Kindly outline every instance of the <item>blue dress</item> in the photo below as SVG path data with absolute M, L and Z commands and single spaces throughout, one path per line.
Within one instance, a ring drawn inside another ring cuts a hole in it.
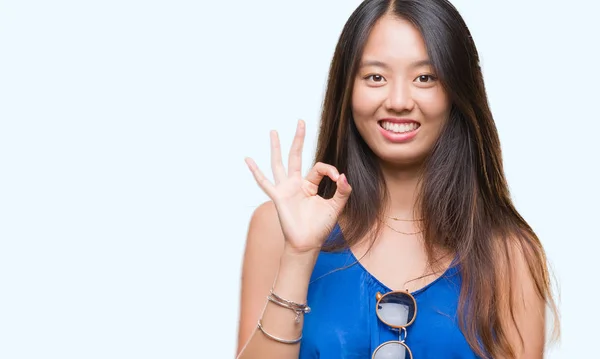
M 370 359 L 374 350 L 382 343 L 392 340 L 398 340 L 398 332 L 391 329 L 380 321 L 375 312 L 377 292 L 386 293 L 392 290 L 379 281 L 364 268 L 350 250 L 346 249 L 335 253 L 321 252 L 317 260 L 310 282 L 307 300 L 312 311 L 305 316 L 299 359 Z M 457 359 L 478 358 L 469 346 L 458 325 L 457 310 L 461 281 L 459 271 L 455 266 L 451 266 L 441 277 L 425 287 L 412 293 L 417 303 L 417 315 L 415 320 L 407 329 L 406 343 L 412 352 L 414 359 Z M 328 240 L 332 239 L 335 234 L 341 235 L 340 227 L 336 226 Z

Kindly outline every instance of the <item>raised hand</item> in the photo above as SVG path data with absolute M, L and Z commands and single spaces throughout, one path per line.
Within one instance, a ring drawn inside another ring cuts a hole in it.
M 333 229 L 344 206 L 351 192 L 351 188 L 344 174 L 340 174 L 334 166 L 318 162 L 309 172 L 305 178 L 302 177 L 302 152 L 305 135 L 305 124 L 301 119 L 298 124 L 289 155 L 287 173 L 283 165 L 279 138 L 276 131 L 271 131 L 271 165 L 275 182 L 274 184 L 266 178 L 253 160 L 249 158 L 245 159 L 247 164 L 259 186 L 271 199 L 275 205 L 288 249 L 298 253 L 303 253 L 320 249 L 324 241 Z M 317 194 L 319 184 L 326 175 L 337 184 L 337 190 L 332 198 L 326 200 Z

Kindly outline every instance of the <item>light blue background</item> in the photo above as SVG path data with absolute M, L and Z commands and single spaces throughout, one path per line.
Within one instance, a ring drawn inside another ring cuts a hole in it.
M 284 149 L 289 146 L 297 118 L 306 119 L 308 130 L 304 167 L 310 166 L 329 61 L 342 26 L 359 0 L 316 1 L 39 1 L 0 1 L 0 358 L 233 358 L 237 332 L 241 257 L 250 213 L 266 198 L 254 182 L 242 159 L 251 155 L 268 174 L 268 130 L 279 129 Z M 551 1 L 515 0 L 507 1 L 455 0 L 478 44 L 490 101 L 501 137 L 507 176 L 517 207 L 542 239 L 562 289 L 563 341 L 552 349 L 548 358 L 591 358 L 597 351 L 598 315 L 598 274 L 599 162 L 598 63 L 599 5 L 593 0 Z

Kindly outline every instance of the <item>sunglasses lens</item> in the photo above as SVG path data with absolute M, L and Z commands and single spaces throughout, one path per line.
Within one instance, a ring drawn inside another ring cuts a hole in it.
M 377 306 L 377 314 L 382 321 L 389 326 L 398 328 L 399 327 L 404 327 L 413 320 L 416 312 L 416 308 L 414 300 L 408 293 L 396 292 L 385 295 L 382 297 Z
M 373 355 L 373 359 L 410 359 L 411 356 L 405 346 L 398 342 L 389 342 L 383 344 L 379 347 L 377 349 Z

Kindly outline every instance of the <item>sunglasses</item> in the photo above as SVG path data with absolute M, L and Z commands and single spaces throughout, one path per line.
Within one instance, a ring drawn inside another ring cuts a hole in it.
M 372 359 L 413 359 L 412 352 L 405 343 L 407 335 L 406 328 L 414 322 L 417 312 L 417 306 L 415 298 L 409 292 L 397 291 L 393 291 L 382 295 L 379 291 L 376 295 L 377 300 L 376 309 L 377 317 L 386 325 L 399 332 L 399 337 L 398 341 L 388 341 L 378 346 L 372 354 Z

